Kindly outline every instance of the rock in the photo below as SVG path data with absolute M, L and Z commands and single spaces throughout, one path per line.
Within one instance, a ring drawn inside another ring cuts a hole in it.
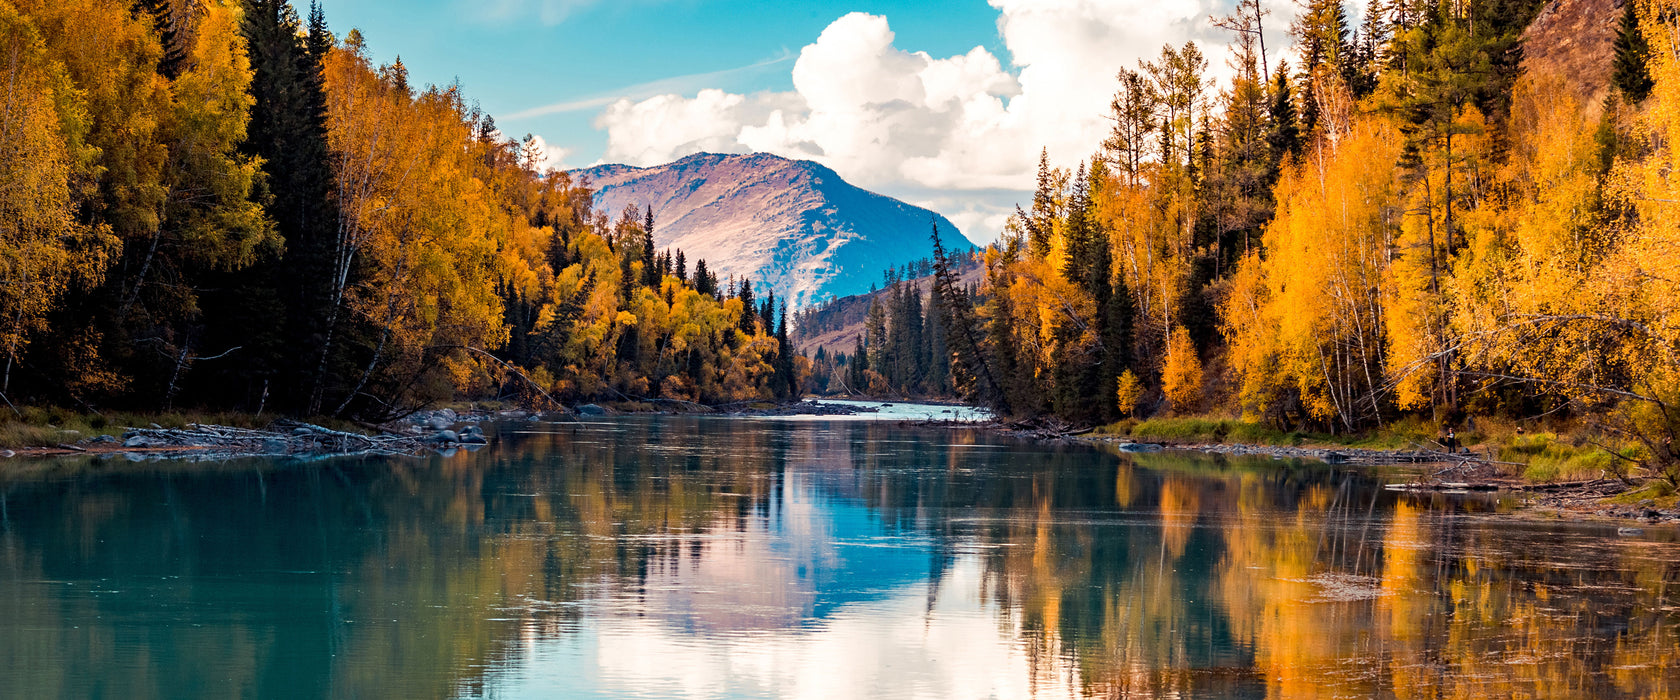
M 149 424 L 149 428 L 156 430 L 162 430 L 163 428 L 162 426 L 154 422 Z
M 149 447 L 153 445 L 153 441 L 143 436 L 136 435 L 127 439 L 123 444 L 124 447 L 133 448 Z
M 10 458 L 14 457 L 16 453 L 10 450 L 0 450 L 0 458 Z
M 462 444 L 473 445 L 484 445 L 489 443 L 483 435 L 469 434 L 460 436 L 460 441 Z
M 444 408 L 437 411 L 437 415 L 438 415 L 448 420 L 452 421 L 458 417 L 458 414 L 452 409 L 448 408 Z
M 461 430 L 460 434 L 464 437 L 471 435 L 483 436 L 483 432 L 481 427 L 476 425 L 468 425 Z
M 120 441 L 117 437 L 110 435 L 99 435 L 88 439 L 85 442 L 89 444 L 113 444 Z
M 263 449 L 266 453 L 275 454 L 281 454 L 288 452 L 288 445 L 286 441 L 276 438 L 267 438 L 262 441 Z
M 439 416 L 434 416 L 426 421 L 427 427 L 435 431 L 440 431 L 448 429 L 450 425 L 450 422 Z
M 1117 447 L 1124 452 L 1151 452 L 1163 449 L 1161 445 L 1149 443 L 1122 443 Z
M 291 434 L 297 437 L 306 437 L 314 434 L 314 431 L 308 428 L 302 427 L 298 427 L 293 430 Z
M 599 405 L 593 404 L 585 404 L 577 408 L 577 411 L 580 415 L 595 416 L 607 415 L 607 410 Z
M 1641 536 L 1645 534 L 1644 529 L 1633 527 L 1623 527 L 1618 529 L 1617 534 L 1621 536 Z
M 433 435 L 431 441 L 442 443 L 457 443 L 461 441 L 460 437 L 456 432 L 449 430 L 443 430 Z

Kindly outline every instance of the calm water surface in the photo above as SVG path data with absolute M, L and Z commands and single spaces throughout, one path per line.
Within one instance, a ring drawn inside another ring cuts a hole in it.
M 0 696 L 140 698 L 247 697 L 553 698 L 1671 697 L 1680 691 L 1680 547 L 1672 530 L 1619 538 L 1613 526 L 1549 524 L 1500 515 L 1510 504 L 1385 493 L 1380 478 L 1316 465 L 1171 454 L 1127 456 L 1083 446 L 1043 446 L 979 434 L 863 421 L 625 418 L 578 424 L 501 424 L 492 447 L 445 457 L 236 464 L 0 463 Z

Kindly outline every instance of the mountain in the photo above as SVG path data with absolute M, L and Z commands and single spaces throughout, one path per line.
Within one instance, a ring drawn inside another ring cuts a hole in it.
M 1549 73 L 1563 78 L 1585 104 L 1595 106 L 1602 102 L 1609 87 L 1614 57 L 1614 43 L 1626 0 L 1550 0 L 1526 30 L 1523 41 L 1523 68 L 1530 73 Z
M 572 172 L 596 187 L 596 209 L 616 217 L 626 206 L 653 207 L 656 247 L 683 250 L 690 265 L 702 258 L 718 277 L 748 277 L 757 285 L 767 283 L 792 307 L 807 305 L 828 298 L 867 292 L 886 268 L 931 256 L 931 223 L 937 221 L 945 245 L 960 251 L 971 246 L 950 221 L 930 211 L 850 185 L 831 169 L 813 162 L 791 160 L 768 154 L 728 155 L 700 153 L 663 166 L 644 168 L 609 164 Z

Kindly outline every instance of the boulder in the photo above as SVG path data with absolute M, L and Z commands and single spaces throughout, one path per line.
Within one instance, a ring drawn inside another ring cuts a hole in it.
M 592 416 L 596 416 L 607 415 L 607 411 L 605 408 L 595 404 L 585 404 L 577 408 L 577 412 L 581 415 Z
M 135 448 L 149 447 L 153 445 L 153 441 L 147 437 L 136 435 L 127 439 L 123 444 L 124 447 Z
M 488 444 L 487 440 L 483 435 L 475 434 L 468 434 L 460 436 L 460 441 L 462 444 L 473 445 L 481 445 Z
M 442 443 L 458 443 L 462 440 L 456 432 L 450 430 L 443 430 L 431 436 L 432 441 Z
M 428 419 L 426 423 L 427 427 L 435 431 L 440 431 L 448 429 L 451 423 L 440 416 L 434 416 Z

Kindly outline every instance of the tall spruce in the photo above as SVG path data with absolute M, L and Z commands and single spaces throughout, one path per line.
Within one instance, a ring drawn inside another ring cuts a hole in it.
M 267 182 L 267 210 L 287 243 L 282 258 L 266 270 L 284 306 L 284 340 L 277 374 L 270 383 L 277 406 L 294 410 L 304 409 L 313 363 L 323 345 L 331 293 L 328 283 L 339 215 L 332 196 L 333 177 L 327 133 L 322 63 L 333 42 L 319 4 L 312 4 L 307 32 L 287 0 L 252 0 L 247 4 L 244 27 L 254 76 L 251 91 L 255 99 L 245 148 L 251 154 L 263 158 Z
M 1624 7 L 1614 45 L 1614 70 L 1611 83 L 1623 96 L 1627 102 L 1636 104 L 1645 100 L 1654 88 L 1654 82 L 1649 72 L 1650 50 L 1649 44 L 1641 28 L 1641 21 L 1636 2 L 1629 0 Z

